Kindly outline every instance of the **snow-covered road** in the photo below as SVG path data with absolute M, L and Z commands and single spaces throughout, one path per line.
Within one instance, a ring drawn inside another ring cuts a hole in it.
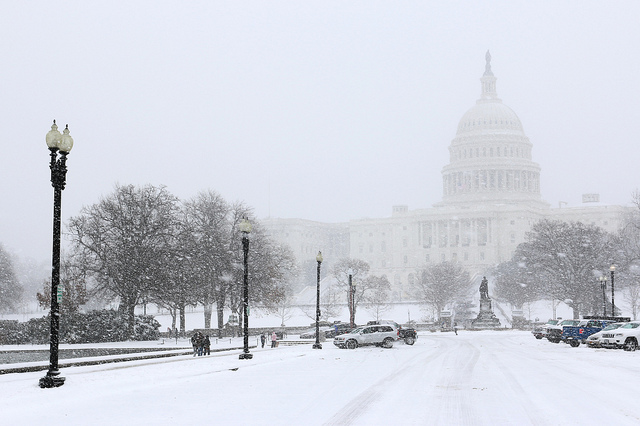
M 0 375 L 0 403 L 2 424 L 109 424 L 138 425 L 191 424 L 282 425 L 372 425 L 383 424 L 422 425 L 583 425 L 599 424 L 634 425 L 640 423 L 640 410 L 635 402 L 640 374 L 640 353 L 576 347 L 534 339 L 529 332 L 509 331 L 462 332 L 457 336 L 452 333 L 423 333 L 413 347 L 398 343 L 392 349 L 364 348 L 341 350 L 326 342 L 322 350 L 313 350 L 310 345 L 256 349 L 252 360 L 238 360 L 238 352 L 220 353 L 207 357 L 180 357 L 65 369 L 66 385 L 56 389 L 41 389 L 36 385 L 43 372 Z

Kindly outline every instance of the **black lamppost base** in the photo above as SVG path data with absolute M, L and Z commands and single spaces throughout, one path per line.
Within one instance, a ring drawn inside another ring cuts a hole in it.
M 65 381 L 65 378 L 60 376 L 56 376 L 46 375 L 46 376 L 40 379 L 39 382 L 39 386 L 42 388 L 50 388 L 59 387 L 63 385 Z
M 315 349 L 322 349 L 322 345 L 319 343 L 315 343 L 312 348 Z
M 253 358 L 253 354 L 249 353 L 242 353 L 239 355 L 239 359 L 251 359 Z

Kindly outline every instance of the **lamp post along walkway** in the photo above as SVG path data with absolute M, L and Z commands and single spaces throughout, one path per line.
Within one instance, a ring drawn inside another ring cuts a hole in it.
M 316 257 L 317 265 L 317 287 L 316 310 L 316 333 L 315 331 L 316 340 L 313 346 L 313 349 L 322 349 L 322 345 L 320 344 L 319 337 L 319 329 L 320 307 L 320 280 L 321 264 L 323 260 L 321 252 L 319 251 Z
M 239 354 L 239 359 L 252 359 L 253 354 L 249 353 L 248 341 L 249 337 L 248 324 L 248 264 L 249 238 L 249 234 L 251 231 L 251 223 L 245 218 L 239 223 L 239 228 L 242 233 L 243 257 L 244 268 L 243 281 L 243 324 L 244 344 L 243 353 Z
M 615 301 L 614 280 L 614 275 L 616 266 L 613 263 L 610 267 L 611 280 L 611 284 L 612 304 L 612 315 L 614 318 L 616 314 L 615 310 Z
M 605 294 L 607 278 L 605 275 L 601 275 L 599 279 L 601 284 L 602 295 L 603 301 L 603 316 L 605 317 L 607 316 L 606 312 L 606 292 Z
M 58 368 L 58 356 L 59 336 L 60 304 L 62 297 L 62 287 L 60 283 L 60 250 L 61 228 L 61 198 L 66 182 L 66 158 L 73 146 L 73 142 L 67 125 L 61 135 L 59 131 L 54 119 L 51 129 L 46 136 L 46 141 L 50 154 L 51 183 L 54 189 L 53 228 L 51 291 L 51 305 L 50 314 L 51 318 L 50 331 L 50 356 L 49 369 L 46 375 L 38 381 L 41 388 L 61 387 L 66 379 L 60 375 Z

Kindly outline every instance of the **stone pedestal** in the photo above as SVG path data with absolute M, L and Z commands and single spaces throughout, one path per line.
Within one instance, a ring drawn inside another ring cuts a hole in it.
M 492 329 L 501 328 L 501 324 L 499 319 L 494 315 L 491 304 L 491 299 L 487 298 L 480 300 L 480 310 L 478 315 L 476 319 L 472 321 L 471 326 L 475 329 Z

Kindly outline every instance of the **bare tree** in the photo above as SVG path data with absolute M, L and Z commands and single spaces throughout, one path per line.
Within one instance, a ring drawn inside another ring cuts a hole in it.
M 166 263 L 167 251 L 171 250 L 177 210 L 177 198 L 172 195 L 163 187 L 126 185 L 128 186 L 117 186 L 114 193 L 102 199 L 96 204 L 83 208 L 79 216 L 71 218 L 68 226 L 74 248 L 82 258 L 87 272 L 94 277 L 98 289 L 118 298 L 120 303 L 119 309 L 125 316 L 129 335 L 133 336 L 134 328 L 134 310 L 144 297 L 149 295 L 155 283 L 163 280 L 166 276 L 166 268 L 171 266 Z
M 526 268 L 526 259 L 521 259 L 516 256 L 511 260 L 501 263 L 492 271 L 495 278 L 495 297 L 500 301 L 508 302 L 513 306 L 521 309 L 524 304 L 536 301 L 544 298 L 540 280 L 534 275 L 532 271 Z
M 63 293 L 62 302 L 60 305 L 60 311 L 63 315 L 68 314 L 73 314 L 80 311 L 81 306 L 87 303 L 88 299 L 87 282 L 87 276 L 86 271 L 81 265 L 77 263 L 77 259 L 67 256 L 61 260 L 60 277 L 60 283 L 63 288 Z M 41 308 L 48 309 L 51 305 L 51 280 L 50 278 L 43 282 L 42 292 L 37 292 L 36 298 Z
M 16 276 L 13 263 L 8 253 L 0 243 L 0 312 L 10 312 L 16 309 L 21 299 L 23 291 L 22 287 Z
M 338 261 L 332 268 L 331 273 L 335 279 L 336 283 L 336 288 L 346 296 L 346 300 L 349 300 L 349 290 L 350 292 L 348 277 L 352 275 L 352 284 L 354 288 L 353 299 L 354 319 L 359 305 L 365 303 L 369 294 L 374 287 L 376 280 L 368 280 L 369 276 L 370 265 L 366 262 L 358 259 L 344 258 Z
M 623 291 L 624 297 L 629 304 L 631 308 L 632 316 L 634 320 L 637 320 L 640 307 L 640 283 L 637 279 L 636 281 L 627 285 Z
M 195 197 L 183 204 L 184 216 L 183 228 L 185 244 L 189 249 L 188 257 L 189 262 L 196 273 L 192 275 L 195 286 L 195 294 L 198 300 L 204 307 L 204 328 L 210 328 L 213 305 L 218 299 L 223 298 L 220 293 L 225 291 L 227 284 L 226 277 L 232 274 L 230 261 L 231 237 L 230 206 L 220 195 L 213 191 L 209 190 L 201 192 Z
M 341 299 L 335 288 L 331 287 L 322 293 L 320 299 L 320 312 L 319 321 L 328 321 L 339 316 L 342 310 L 342 304 L 340 300 Z M 316 305 L 299 307 L 306 316 L 315 321 L 316 317 Z
M 443 262 L 422 268 L 417 274 L 418 278 L 414 281 L 413 288 L 414 294 L 416 298 L 426 305 L 432 307 L 439 320 L 440 314 L 445 307 L 459 301 L 463 301 L 469 294 L 471 283 L 469 274 L 460 264 L 452 262 Z
M 391 286 L 386 276 L 379 277 L 375 276 L 371 276 L 366 279 L 370 282 L 370 290 L 366 298 L 366 309 L 375 317 L 376 321 L 381 319 L 381 315 L 387 312 L 391 309 L 390 298 Z
M 533 225 L 526 237 L 527 241 L 517 247 L 514 258 L 523 264 L 522 271 L 534 277 L 541 285 L 545 294 L 568 304 L 573 310 L 573 318 L 578 318 L 582 310 L 597 312 L 601 304 L 598 294 L 599 286 L 595 285 L 597 276 L 601 275 L 618 256 L 615 237 L 598 227 L 577 222 L 570 222 L 543 220 Z

